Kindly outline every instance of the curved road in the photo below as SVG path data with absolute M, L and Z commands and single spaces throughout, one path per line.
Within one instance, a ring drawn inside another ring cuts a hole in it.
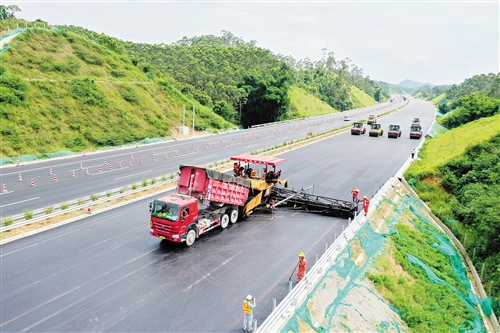
M 1 316 L 0 331 L 5 332 L 83 332 L 241 332 L 242 316 L 241 302 L 249 292 L 257 298 L 256 318 L 260 324 L 272 310 L 272 298 L 283 299 L 288 289 L 288 279 L 296 263 L 298 252 L 306 252 L 309 268 L 313 265 L 316 253 L 323 254 L 326 242 L 330 244 L 346 225 L 347 220 L 279 209 L 271 221 L 269 212 L 262 211 L 223 230 L 217 230 L 202 236 L 191 248 L 184 248 L 164 243 L 149 235 L 147 199 L 109 211 L 1 246 Z M 295 188 L 316 184 L 315 193 L 348 200 L 351 188 L 360 187 L 361 195 L 374 193 L 385 180 L 399 169 L 419 141 L 409 139 L 407 130 L 403 130 L 402 138 L 355 136 L 345 133 L 281 155 L 286 161 L 281 170 Z M 400 123 L 404 129 L 409 127 L 412 117 L 419 116 L 425 131 L 434 119 L 434 107 L 426 102 L 413 99 L 407 108 L 380 121 L 385 130 L 390 123 Z
M 139 183 L 145 178 L 150 178 L 177 172 L 179 164 L 196 164 L 201 165 L 226 159 L 233 155 L 244 153 L 305 137 L 308 130 L 317 133 L 348 124 L 342 120 L 345 113 L 319 117 L 309 120 L 300 120 L 293 122 L 203 137 L 133 147 L 56 159 L 4 167 L 0 168 L 1 176 L 1 187 L 4 183 L 8 192 L 0 192 L 0 216 L 9 216 L 22 213 L 25 208 L 36 209 L 80 198 L 88 198 L 91 193 L 99 193 L 129 185 L 134 182 Z M 404 104 L 401 100 L 346 112 L 356 119 L 366 119 L 369 114 L 386 112 Z M 35 186 L 31 186 L 31 179 L 33 179 Z M 18 181 L 19 173 L 22 181 Z M 55 175 L 57 182 L 53 181 Z

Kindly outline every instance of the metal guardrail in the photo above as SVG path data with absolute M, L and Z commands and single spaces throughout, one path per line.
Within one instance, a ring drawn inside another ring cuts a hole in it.
M 82 209 L 86 205 L 94 205 L 118 198 L 128 194 L 136 193 L 144 190 L 153 188 L 178 180 L 177 174 L 172 174 L 168 176 L 161 176 L 150 178 L 149 183 L 153 179 L 155 179 L 154 183 L 147 186 L 143 186 L 143 181 L 139 182 L 136 189 L 132 190 L 133 184 L 94 194 L 99 199 L 93 200 L 92 195 L 84 199 L 82 198 L 74 199 L 67 202 L 61 203 L 51 206 L 30 210 L 26 213 L 5 217 L 1 217 L 0 232 L 3 232 L 34 223 L 39 222 L 70 212 Z M 285 140 L 284 145 L 277 145 L 270 149 L 265 148 L 259 151 L 261 153 L 271 153 L 296 144 L 305 143 L 314 140 L 321 140 L 336 133 L 347 130 L 348 125 L 337 128 L 302 139 L 294 140 L 289 144 Z M 224 166 L 230 162 L 219 161 L 214 163 L 217 166 Z M 400 110 L 408 104 L 394 109 L 387 112 L 390 113 Z M 54 210 L 50 213 L 47 213 L 48 210 Z M 30 218 L 25 218 L 30 214 Z M 61 207 L 68 206 L 64 209 Z M 207 166 L 212 166 L 212 163 Z M 164 180 L 165 177 L 169 179 Z
M 331 265 L 332 261 L 344 250 L 349 243 L 350 239 L 357 233 L 367 220 L 360 213 L 351 221 L 349 218 L 349 223 L 347 228 L 342 233 L 326 251 L 321 257 L 306 274 L 303 280 L 300 281 L 266 319 L 256 332 L 274 332 L 279 331 L 283 324 L 287 322 L 290 317 L 296 309 L 306 298 L 310 289 L 318 282 Z M 376 208 L 379 201 L 383 198 L 393 182 L 394 178 L 390 178 L 380 189 L 374 197 L 370 201 L 370 211 Z

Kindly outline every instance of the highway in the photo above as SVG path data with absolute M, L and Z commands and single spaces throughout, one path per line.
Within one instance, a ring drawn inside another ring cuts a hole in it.
M 148 204 L 151 199 L 146 199 L 0 246 L 1 272 L 1 316 L 0 331 L 5 332 L 241 332 L 242 316 L 241 302 L 248 293 L 258 298 L 254 317 L 260 324 L 272 310 L 272 298 L 283 299 L 288 289 L 288 279 L 296 263 L 298 252 L 305 252 L 310 267 L 314 262 L 316 252 L 320 255 L 325 251 L 325 243 L 331 244 L 347 224 L 348 220 L 280 209 L 276 210 L 272 221 L 270 212 L 262 211 L 223 230 L 217 230 L 204 235 L 189 248 L 171 245 L 149 235 Z M 401 124 L 404 131 L 400 139 L 389 139 L 385 132 L 383 137 L 355 136 L 345 133 L 279 155 L 287 161 L 282 165 L 282 175 L 290 180 L 291 187 L 299 188 L 315 184 L 315 193 L 341 199 L 350 199 L 350 190 L 359 186 L 361 196 L 375 193 L 379 186 L 397 171 L 420 141 L 410 140 L 408 132 L 412 117 L 421 117 L 424 132 L 434 119 L 435 109 L 430 103 L 412 99 L 408 107 L 389 117 L 379 120 L 385 130 L 389 124 Z
M 0 216 L 10 216 L 22 213 L 25 208 L 36 209 L 59 204 L 80 198 L 89 198 L 91 193 L 100 193 L 125 186 L 130 186 L 133 182 L 140 183 L 142 179 L 156 177 L 177 172 L 179 164 L 191 164 L 202 165 L 226 159 L 233 155 L 273 146 L 284 142 L 306 137 L 307 132 L 320 133 L 349 123 L 342 120 L 344 113 L 280 124 L 188 139 L 131 147 L 77 155 L 69 157 L 38 161 L 24 164 L 0 167 L 2 187 L 4 183 L 8 191 L 0 193 Z M 378 114 L 392 110 L 405 104 L 398 100 L 391 103 L 387 102 L 375 106 L 349 111 L 353 119 L 365 119 L 372 113 Z M 30 186 L 33 179 L 34 186 Z

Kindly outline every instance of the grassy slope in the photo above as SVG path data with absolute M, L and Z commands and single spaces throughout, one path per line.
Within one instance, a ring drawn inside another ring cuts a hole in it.
M 294 118 L 306 116 L 306 117 L 323 115 L 338 112 L 325 102 L 322 101 L 300 88 L 296 87 L 290 87 L 290 101 L 291 99 L 290 108 L 291 112 Z
M 118 145 L 151 137 L 164 137 L 170 135 L 172 131 L 182 120 L 182 110 L 184 103 L 190 110 L 194 104 L 198 113 L 194 122 L 202 128 L 210 126 L 223 127 L 224 120 L 188 97 L 182 95 L 165 79 L 161 85 L 152 80 L 131 62 L 126 55 L 117 54 L 85 40 L 74 34 L 38 29 L 20 34 L 11 44 L 11 48 L 1 56 L 0 62 L 7 76 L 16 75 L 27 87 L 26 99 L 18 105 L 2 103 L 2 124 L 0 140 L 0 155 L 6 157 L 26 154 L 39 155 L 63 149 L 68 149 L 77 151 L 107 145 Z
M 431 100 L 429 101 L 434 105 L 435 105 L 439 102 L 444 98 L 446 97 L 446 93 L 442 93 Z
M 467 147 L 471 145 L 477 144 L 492 137 L 500 132 L 500 114 L 495 116 L 480 119 L 444 133 L 433 139 L 427 140 L 419 155 L 422 159 L 414 162 L 407 172 L 409 174 L 431 174 L 435 172 L 437 167 L 446 163 L 462 155 Z
M 359 108 L 363 107 L 377 104 L 377 102 L 370 96 L 365 92 L 354 86 L 351 86 L 350 92 L 352 97 L 353 97 L 355 105 Z

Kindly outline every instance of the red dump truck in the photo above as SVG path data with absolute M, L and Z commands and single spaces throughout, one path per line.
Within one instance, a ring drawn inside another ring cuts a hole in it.
M 240 208 L 244 206 L 247 201 L 251 186 L 251 180 L 236 177 L 205 168 L 194 166 L 180 166 L 180 174 L 177 189 L 177 193 L 168 195 L 155 200 L 150 205 L 151 216 L 150 225 L 150 235 L 174 242 L 185 242 L 187 246 L 191 246 L 199 236 L 217 227 L 226 228 L 229 223 L 234 223 L 238 220 Z

